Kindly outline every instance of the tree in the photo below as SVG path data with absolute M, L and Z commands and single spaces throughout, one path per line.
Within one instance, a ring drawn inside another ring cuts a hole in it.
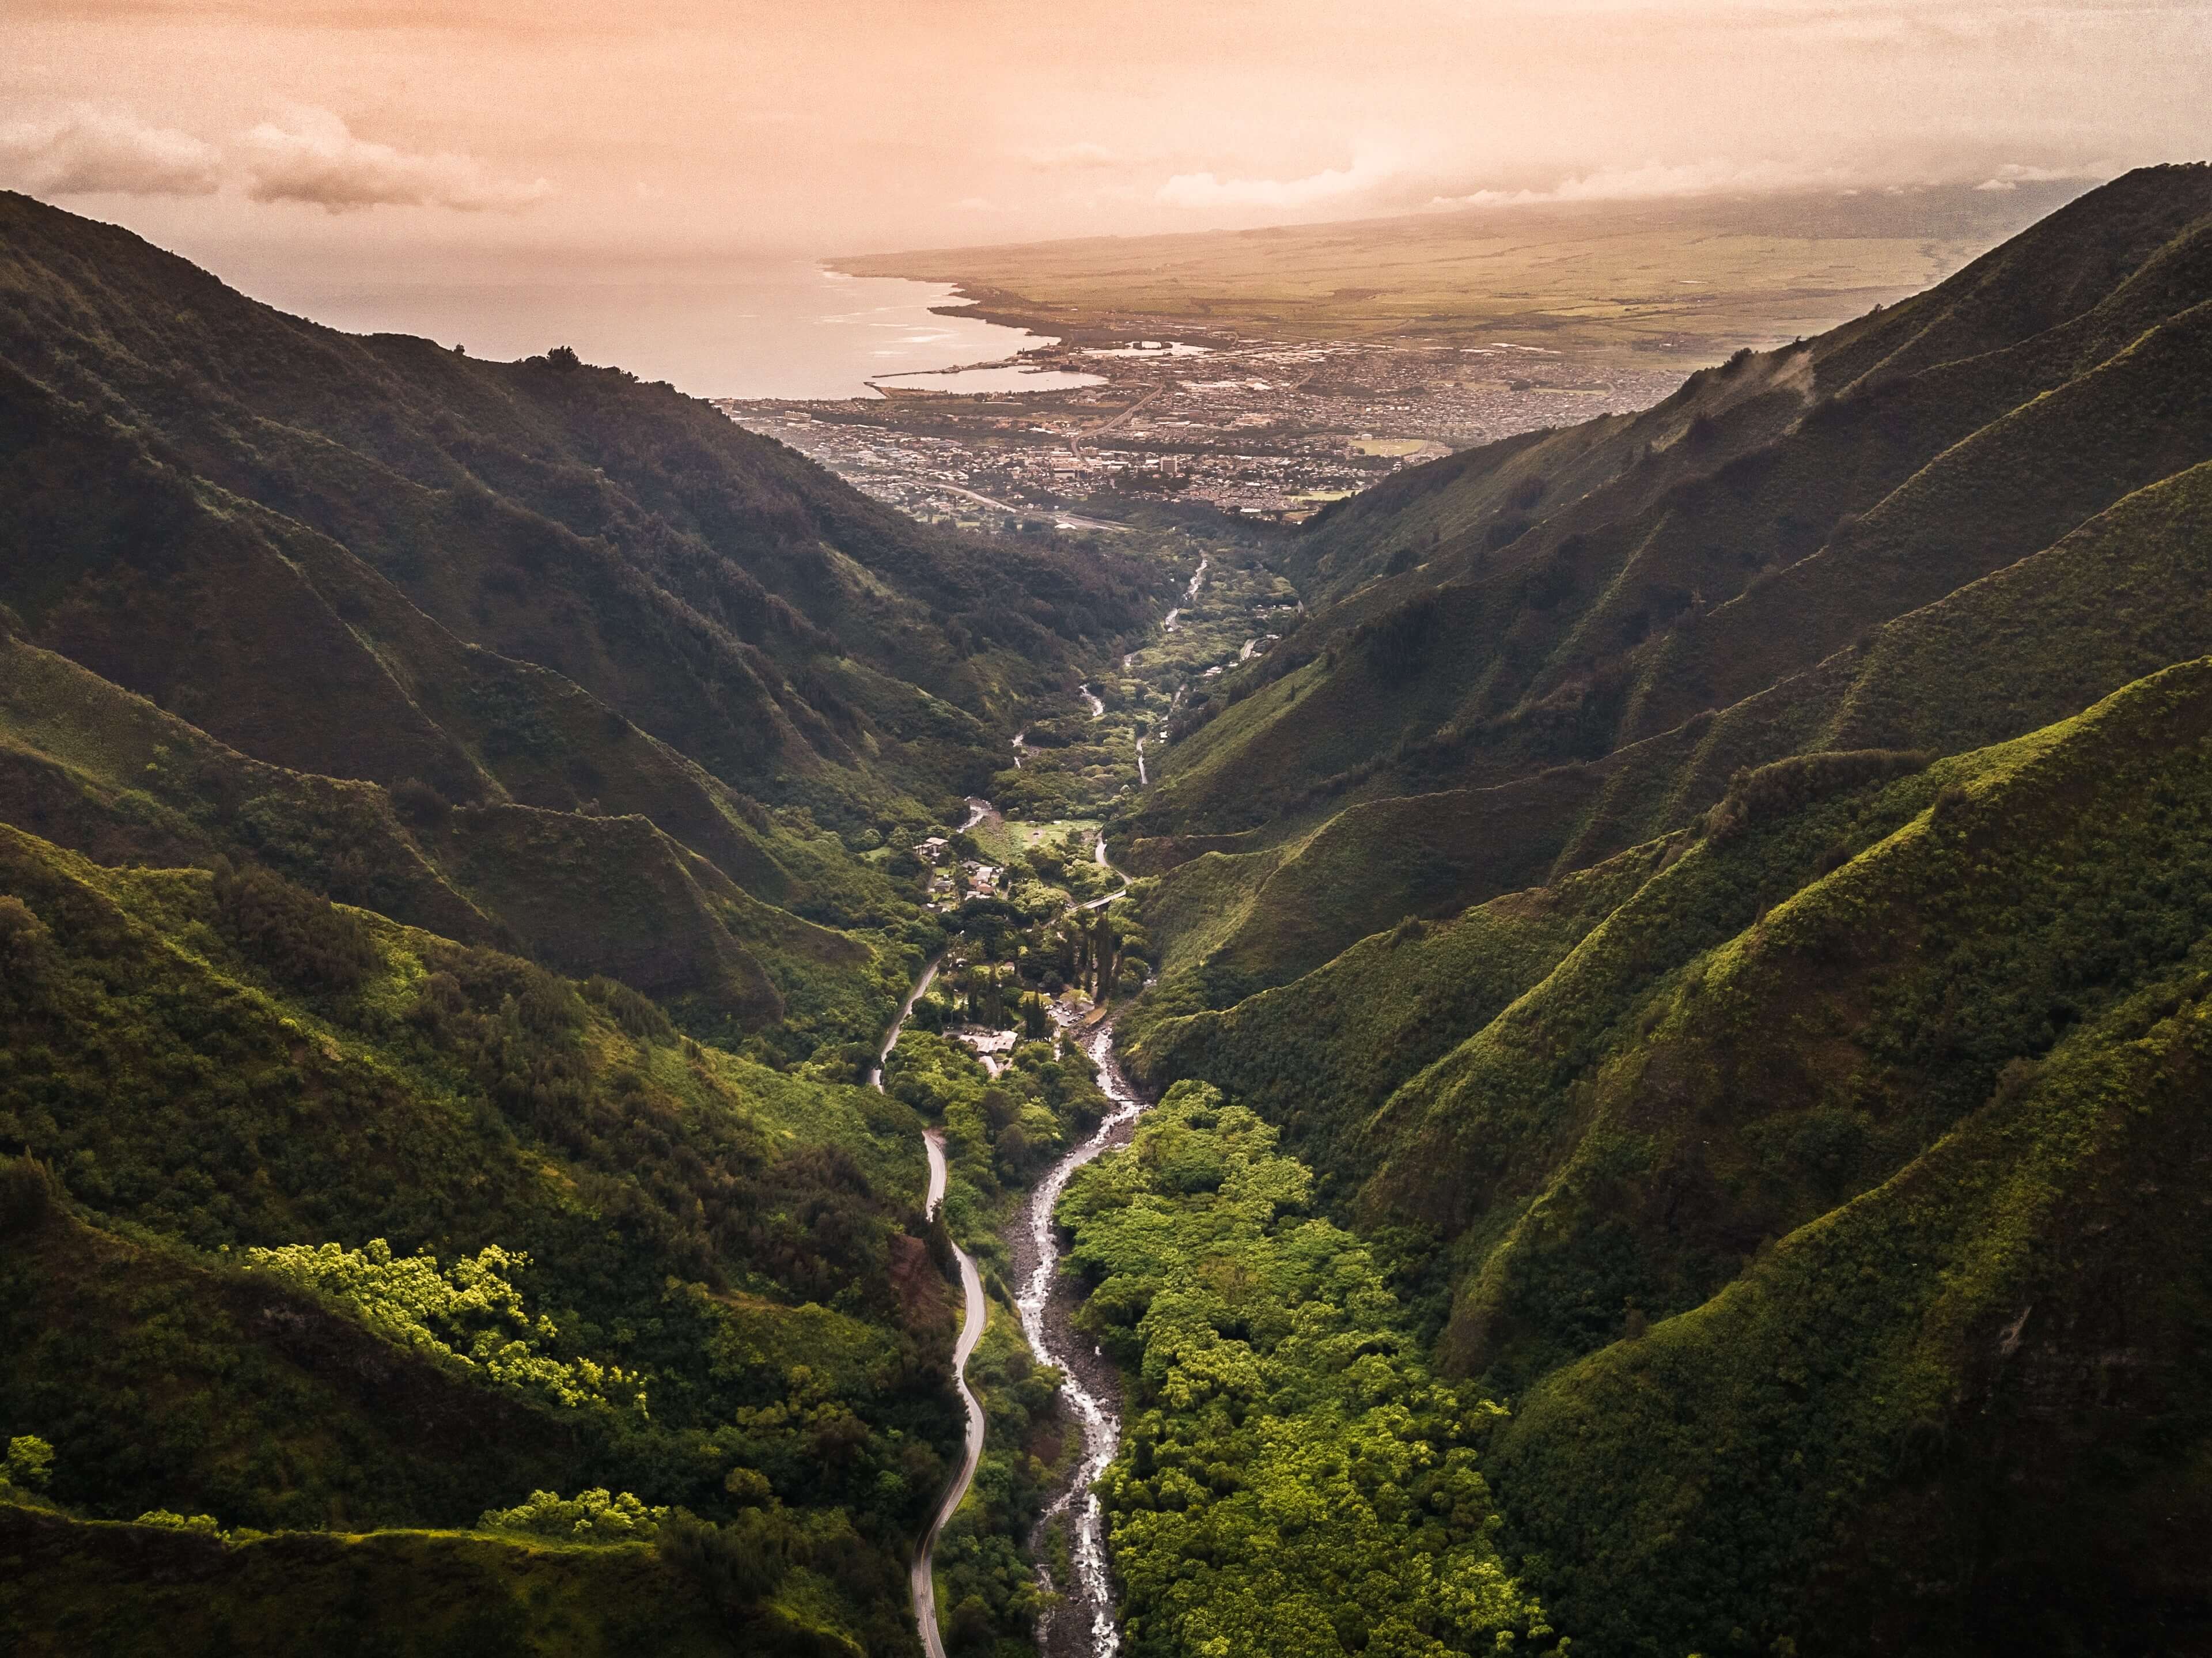
M 54 1449 L 49 1442 L 36 1436 L 21 1436 L 10 1438 L 4 1463 L 0 1463 L 0 1484 L 23 1490 L 45 1491 L 51 1479 Z

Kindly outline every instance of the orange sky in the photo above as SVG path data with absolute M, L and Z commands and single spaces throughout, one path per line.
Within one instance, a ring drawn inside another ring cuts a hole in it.
M 1814 3 L 1803 0 L 1100 0 L 1073 6 L 979 0 L 477 0 L 364 6 L 325 0 L 8 0 L 0 39 L 0 182 L 131 227 L 200 258 L 412 268 L 443 275 L 544 257 L 609 260 L 758 249 L 817 253 L 1372 215 L 1500 191 L 1594 195 L 2107 173 L 2146 160 L 2199 158 L 2211 149 L 2212 4 Z

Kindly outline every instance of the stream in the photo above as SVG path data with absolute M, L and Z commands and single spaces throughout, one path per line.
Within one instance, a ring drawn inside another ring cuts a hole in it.
M 1082 1455 L 1031 1534 L 1031 1553 L 1048 1587 L 1057 1588 L 1042 1559 L 1043 1534 L 1056 1518 L 1070 1515 L 1069 1554 L 1075 1580 L 1040 1619 L 1037 1646 L 1046 1658 L 1112 1657 L 1120 1647 L 1102 1503 L 1091 1487 L 1116 1455 L 1121 1428 L 1118 1377 L 1111 1363 L 1073 1328 L 1074 1296 L 1059 1279 L 1060 1247 L 1052 1212 L 1071 1175 L 1105 1151 L 1128 1143 L 1146 1102 L 1129 1084 L 1113 1052 L 1113 1021 L 1109 1017 L 1085 1035 L 1077 1036 L 1070 1020 L 1064 1028 L 1097 1066 L 1098 1083 L 1112 1108 L 1091 1136 L 1056 1162 L 1030 1193 L 1011 1241 L 1017 1274 L 1017 1308 L 1024 1336 L 1036 1358 L 1062 1371 L 1061 1394 L 1082 1433 Z
M 1052 1211 L 1073 1172 L 1106 1151 L 1127 1142 L 1146 1102 L 1129 1083 L 1113 1051 L 1113 1018 L 1109 1016 L 1085 1032 L 1080 1016 L 1054 1008 L 1066 1041 L 1080 1047 L 1094 1063 L 1110 1108 L 1089 1137 L 1059 1159 L 1031 1190 L 1008 1240 L 1019 1285 L 1015 1303 L 1024 1335 L 1036 1361 L 1062 1371 L 1061 1394 L 1082 1434 L 1082 1454 L 1029 1540 L 1033 1557 L 1041 1557 L 1045 1530 L 1060 1516 L 1071 1514 L 1070 1558 L 1076 1581 L 1040 1619 L 1039 1647 L 1047 1658 L 1112 1658 L 1120 1649 L 1102 1506 L 1091 1488 L 1116 1454 L 1120 1431 L 1118 1379 L 1112 1364 L 1073 1328 L 1073 1297 L 1059 1281 L 1060 1249 Z M 965 1367 L 986 1326 L 984 1291 L 975 1259 L 955 1243 L 963 1297 L 963 1324 L 954 1352 L 953 1372 L 967 1416 L 963 1462 L 947 1490 L 909 1569 L 910 1595 L 927 1658 L 947 1658 L 936 1615 L 933 1576 L 936 1542 L 971 1485 L 983 1449 L 986 1420 L 965 1377 Z M 915 1005 L 934 981 L 943 954 L 928 962 L 904 999 L 867 1076 L 868 1085 L 883 1091 L 884 1066 Z M 925 1213 L 933 1218 L 945 1198 L 948 1176 L 942 1131 L 932 1127 L 923 1133 L 929 1171 Z M 989 802 L 970 798 L 970 828 L 992 810 Z M 1102 832 L 1093 851 L 1097 865 L 1113 872 Z M 1096 909 L 1126 890 L 1122 889 L 1075 908 Z M 1056 1588 L 1041 1559 L 1036 1570 L 1048 1588 Z

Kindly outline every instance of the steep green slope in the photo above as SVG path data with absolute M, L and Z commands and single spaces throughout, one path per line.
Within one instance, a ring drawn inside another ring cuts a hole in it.
M 1324 1191 L 1340 1196 L 1362 1126 L 1376 1104 L 1543 978 L 1585 934 L 1620 905 L 1679 847 L 1659 841 L 1568 878 L 1557 885 L 1497 898 L 1441 922 L 1409 918 L 1288 984 L 1248 997 L 1225 1011 L 1178 1011 L 1173 988 L 1148 997 L 1122 1019 L 1121 1043 L 1129 1062 L 1156 1082 L 1206 1078 L 1282 1126 L 1320 1174 Z
M 125 1520 L 156 1507 L 262 1528 L 464 1525 L 540 1489 L 604 1485 L 725 1519 L 756 1499 L 725 1477 L 750 1467 L 790 1513 L 789 1554 L 821 1582 L 807 1592 L 860 1644 L 890 1650 L 908 1640 L 900 1566 L 957 1432 L 945 1370 L 942 1297 L 914 1296 L 903 1280 L 933 1273 L 915 1214 L 922 1173 L 913 1114 L 871 1090 L 805 1083 L 680 1039 L 653 1003 L 608 979 L 578 987 L 529 965 L 339 908 L 261 871 L 107 870 L 17 830 L 0 831 L 0 1151 L 41 1158 L 55 1185 L 9 1163 L 0 1421 L 57 1446 L 53 1496 L 89 1515 Z M 421 1313 L 421 1250 L 455 1284 L 483 1283 L 442 1314 Z M 342 1294 L 283 1254 L 319 1247 L 360 1285 Z
M 509 366 L 477 362 L 404 337 L 349 337 L 270 311 L 125 234 L 10 196 L 0 201 L 0 356 L 16 370 L 10 404 L 43 396 L 147 437 L 176 470 L 343 545 L 462 640 L 555 670 L 736 786 L 774 798 L 852 803 L 872 778 L 945 789 L 996 754 L 1008 696 L 1066 671 L 1072 640 L 1112 635 L 1137 623 L 1146 576 L 1126 561 L 962 541 L 922 529 L 696 401 L 562 357 Z M 51 568 L 36 598 L 5 596 L 37 624 L 64 595 Z M 937 736 L 934 702 L 951 703 L 983 723 Z M 62 416 L 35 406 L 14 422 L 51 444 Z
M 0 817 L 104 861 L 209 865 L 218 858 L 263 863 L 332 896 L 465 941 L 504 944 L 570 973 L 604 972 L 673 1004 L 699 1033 L 763 1031 L 766 1050 L 796 1054 L 879 1029 L 919 954 L 902 944 L 910 908 L 877 870 L 849 859 L 836 839 L 747 817 L 730 793 L 643 734 L 622 745 L 641 762 L 631 773 L 659 786 L 645 814 L 580 814 L 497 803 L 453 808 L 412 778 L 393 791 L 256 762 L 62 657 L 0 635 Z M 734 865 L 763 887 L 836 919 L 900 930 L 886 938 L 832 931 L 763 902 L 723 872 Z M 687 823 L 721 859 L 705 858 L 655 826 L 663 817 Z
M 1797 752 L 1880 746 L 1955 750 L 2029 731 L 2169 662 L 2212 647 L 2203 598 L 2212 411 L 2203 393 L 2212 360 L 2212 173 L 2154 168 L 2094 193 L 1928 295 L 1791 350 L 1699 375 L 1660 410 L 1516 446 L 1486 471 L 1463 458 L 1409 475 L 1307 538 L 1306 553 L 1413 534 L 1439 502 L 1517 489 L 1528 507 L 1506 548 L 1436 553 L 1314 612 L 1296 635 L 1204 701 L 1128 826 L 1156 869 L 1237 833 L 1222 869 L 1170 868 L 1154 902 L 1170 962 L 1199 969 L 1210 1005 L 1297 975 L 1402 914 L 1438 915 L 1680 827 L 1719 798 L 1734 770 Z M 2073 267 L 2063 315 L 2033 273 Z M 1194 891 L 1241 893 L 1236 920 Z
M 2212 168 L 2146 169 L 2090 195 L 1926 295 L 1808 343 L 1702 373 L 1660 407 L 1414 470 L 1319 519 L 1287 559 L 1329 597 L 1278 650 L 1200 698 L 1133 829 L 1142 835 L 1216 833 L 1305 817 L 1340 799 L 1499 785 L 1563 762 L 1588 761 L 1752 695 L 1848 646 L 1861 633 L 2041 550 L 2124 497 L 2212 455 L 2212 420 L 2203 399 L 2212 269 Z
M 130 235 L 10 195 L 0 210 L 0 642 L 9 654 L 5 774 L 15 817 L 103 856 L 204 863 L 216 853 L 270 862 L 325 891 L 465 938 L 501 943 L 565 972 L 609 974 L 667 1001 L 690 1029 L 787 1060 L 871 1039 L 936 929 L 904 884 L 853 854 L 937 821 L 998 768 L 1019 697 L 1079 677 L 1077 655 L 1141 623 L 1163 579 L 1121 556 L 963 540 L 917 526 L 696 402 L 561 355 L 519 365 L 476 363 L 404 337 L 351 338 L 270 311 Z M 168 727 L 117 701 L 118 688 L 174 716 Z M 108 683 L 73 682 L 39 653 L 66 659 Z M 143 796 L 197 823 L 147 820 Z
M 2020 1641 L 2137 1651 L 2212 1618 L 2187 1546 L 2208 1507 L 2207 1418 L 2185 1388 L 2212 1319 L 2212 1254 L 2201 1205 L 2159 1196 L 2157 1175 L 2202 1163 L 2203 990 L 2212 906 L 2212 659 L 2175 665 L 2030 737 L 1941 762 L 1888 750 L 1798 757 L 1741 777 L 1701 834 L 1626 853 L 1561 886 L 1368 941 L 1325 969 L 1234 1009 L 1150 1023 L 1138 1054 L 1157 1074 L 1236 1081 L 1358 1195 L 1355 1211 L 1379 1236 L 1441 1237 L 1454 1291 L 1437 1358 L 1489 1391 L 1528 1397 L 1492 1474 L 1537 1589 L 1562 1629 L 1597 1652 L 1944 1650 L 2002 1650 Z M 2081 1546 L 2079 1505 L 2097 1516 L 2094 1546 Z
M 2202 950 L 2064 1038 L 2041 1062 L 2014 1061 L 1984 1105 L 1876 1188 L 1778 1241 L 1711 1302 L 1601 1351 L 1536 1388 L 1495 1448 L 1492 1470 L 1522 1545 L 1553 1563 L 1536 1584 L 1560 1622 L 1603 1652 L 1765 1651 L 1788 1638 L 1802 1652 L 2198 1651 L 2212 1627 L 2201 1542 L 2212 1519 L 2212 1426 L 2198 1383 L 2212 1309 L 2212 1260 L 2197 1187 L 2211 1154 L 2203 1108 L 2212 1042 L 2203 998 L 2212 960 Z
M 1929 294 L 1786 351 L 1709 370 L 1662 407 L 1415 470 L 1331 513 L 1288 554 L 1316 602 L 1301 631 L 1188 711 L 1157 789 L 1125 817 L 1162 977 L 1121 1027 L 1152 1079 L 1212 1083 L 1262 1113 L 1412 1296 L 1439 1370 L 1515 1406 L 1485 1450 L 1510 1562 L 1577 1650 L 1604 1655 L 2196 1651 L 2212 1626 L 2201 1539 L 2212 1503 L 2212 1424 L 2193 1385 L 2212 1343 L 2212 1236 L 2200 1200 L 2212 920 L 2212 168 L 2149 169 L 2094 193 Z

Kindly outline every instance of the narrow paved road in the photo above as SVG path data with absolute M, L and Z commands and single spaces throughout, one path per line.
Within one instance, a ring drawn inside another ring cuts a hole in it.
M 965 1454 L 960 1472 L 950 1487 L 910 1568 L 910 1595 L 927 1658 L 946 1658 L 935 1608 L 933 1576 L 934 1550 L 942 1530 L 963 1502 L 976 1472 L 984 1445 L 985 1423 L 981 1406 L 965 1381 L 965 1367 L 985 1327 L 986 1312 L 982 1284 L 974 1259 L 955 1244 L 954 1251 L 960 1270 L 964 1304 L 963 1325 L 954 1351 L 954 1376 L 966 1412 Z M 944 1198 L 948 1177 L 941 1132 L 933 1128 L 924 1131 L 930 1175 L 926 1212 L 933 1217 Z
M 1024 1336 L 1039 1360 L 1064 1371 L 1063 1389 L 1084 1434 L 1084 1456 L 1047 1516 L 1073 1510 L 1073 1555 L 1077 1581 L 1067 1606 L 1088 1624 L 1090 1649 L 1100 1658 L 1113 1658 L 1118 1649 L 1102 1508 L 1089 1487 L 1112 1459 L 1121 1432 L 1110 1375 L 1094 1375 L 1086 1386 L 1084 1365 L 1068 1350 L 1071 1334 L 1049 1326 L 1048 1303 L 1056 1276 L 1058 1250 L 1050 1220 L 1053 1206 L 1070 1174 L 1103 1151 L 1123 1141 L 1143 1105 L 1114 1060 L 1110 1017 L 1082 1039 L 1098 1069 L 1101 1086 L 1114 1108 L 1091 1138 L 1060 1160 L 1032 1192 L 1027 1207 L 1029 1277 L 1018 1306 Z M 982 1281 L 973 1257 L 955 1244 L 963 1295 L 963 1323 L 954 1352 L 953 1372 L 967 1418 L 963 1461 L 909 1566 L 910 1598 L 927 1658 L 948 1658 L 939 1626 L 934 1594 L 934 1552 L 940 1534 L 971 1487 L 984 1447 L 985 1419 L 964 1371 L 986 1325 Z M 868 1075 L 868 1084 L 883 1092 L 884 1065 L 915 1005 L 933 981 L 944 958 L 929 961 L 897 1011 Z M 947 1190 L 948 1171 L 941 1130 L 924 1130 L 928 1172 L 925 1214 L 935 1217 Z M 1127 890 L 1127 878 L 1110 863 L 1103 830 L 1093 847 L 1097 865 L 1121 878 L 1121 888 L 1068 912 L 1099 908 Z M 970 797 L 969 828 L 994 813 L 990 802 Z
M 910 1566 L 910 1594 L 920 1633 L 928 1658 L 947 1658 L 936 1618 L 933 1579 L 934 1549 L 943 1527 L 957 1509 L 971 1485 L 982 1452 L 986 1426 L 981 1407 L 965 1381 L 965 1366 L 985 1327 L 986 1312 L 981 1281 L 974 1259 L 956 1244 L 953 1250 L 960 1270 L 964 1305 L 963 1327 L 954 1351 L 955 1380 L 966 1412 L 964 1456 L 960 1473 L 950 1486 Z M 915 1004 L 932 985 L 942 963 L 942 956 L 930 961 L 910 990 L 884 1038 L 868 1077 L 868 1085 L 884 1092 L 884 1067 Z M 941 1132 L 931 1127 L 924 1132 L 928 1172 L 925 1213 L 933 1218 L 943 1201 L 949 1180 Z
M 1080 456 L 1085 441 L 1118 428 L 1169 391 L 1171 382 L 1164 381 L 1156 385 L 1142 397 L 1106 419 L 1072 434 L 1069 441 L 1071 454 Z

